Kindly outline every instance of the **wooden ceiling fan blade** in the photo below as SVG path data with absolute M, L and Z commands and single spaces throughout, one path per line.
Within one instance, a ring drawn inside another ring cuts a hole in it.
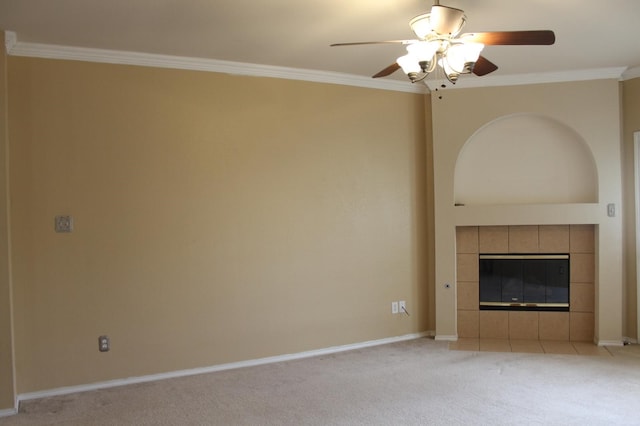
M 405 45 L 417 42 L 419 40 L 388 40 L 386 41 L 371 41 L 357 42 L 335 43 L 331 44 L 330 47 L 347 46 L 363 45 L 384 44 L 400 44 Z
M 394 62 L 394 63 L 385 68 L 374 75 L 373 74 L 372 78 L 377 78 L 384 77 L 390 75 L 402 67 Z
M 464 34 L 460 36 L 460 40 L 482 43 L 486 45 L 551 45 L 555 43 L 555 35 L 553 31 L 549 30 L 532 30 L 528 31 L 513 31 L 491 32 L 481 32 Z
M 473 68 L 473 74 L 479 76 L 483 76 L 497 70 L 499 67 L 484 57 L 480 55 Z

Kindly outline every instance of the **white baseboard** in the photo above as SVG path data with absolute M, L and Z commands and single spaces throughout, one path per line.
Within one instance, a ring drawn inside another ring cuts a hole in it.
M 637 344 L 638 342 L 638 340 L 634 338 L 627 337 L 623 337 L 623 342 L 626 342 L 632 344 Z
M 0 410 L 0 418 L 5 417 L 11 416 L 17 414 L 17 410 L 15 409 L 4 409 Z
M 444 341 L 456 341 L 458 340 L 458 336 L 456 335 L 435 335 L 435 340 Z
M 624 344 L 623 340 L 600 340 L 597 342 L 597 346 L 623 346 Z
M 158 374 L 125 378 L 83 385 L 71 386 L 26 393 L 18 395 L 18 402 L 23 401 L 82 392 L 148 382 L 215 372 L 240 368 L 301 359 L 316 356 L 331 354 L 358 349 L 415 339 L 429 336 L 429 332 L 421 332 L 376 340 L 331 347 L 292 354 L 288 354 L 230 363 L 198 368 L 168 372 Z

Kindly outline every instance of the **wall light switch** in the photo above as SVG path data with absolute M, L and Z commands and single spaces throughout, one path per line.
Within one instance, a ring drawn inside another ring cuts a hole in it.
M 615 217 L 615 204 L 613 203 L 611 203 L 607 205 L 607 215 L 610 217 Z

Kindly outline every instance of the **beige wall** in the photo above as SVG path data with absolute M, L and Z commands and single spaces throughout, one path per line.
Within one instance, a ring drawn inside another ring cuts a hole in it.
M 0 54 L 0 410 L 7 409 L 13 409 L 15 404 L 13 357 L 12 332 L 11 279 L 10 264 L 9 260 L 10 252 L 8 225 L 9 199 L 7 182 L 8 166 L 7 117 L 7 62 L 5 52 L 3 48 Z M 4 32 L 0 32 L 0 46 L 4 46 Z
M 606 205 L 613 202 L 621 211 L 620 99 L 617 80 L 601 80 L 557 84 L 458 90 L 449 91 L 442 99 L 432 98 L 434 133 L 434 155 L 436 274 L 436 333 L 439 338 L 452 339 L 456 338 L 455 226 L 496 225 L 524 225 L 595 224 L 597 245 L 595 320 L 597 342 L 622 342 L 622 224 L 621 215 L 611 218 L 606 216 Z M 599 202 L 580 204 L 534 204 L 454 206 L 454 171 L 459 152 L 476 131 L 492 121 L 516 113 L 538 114 L 552 118 L 574 130 L 587 144 L 593 155 L 598 173 Z
M 636 266 L 636 237 L 635 214 L 635 197 L 639 190 L 634 184 L 634 132 L 640 131 L 640 77 L 622 83 L 623 131 L 623 163 L 624 177 L 623 184 L 625 207 L 624 205 L 625 222 L 625 276 L 626 288 L 625 301 L 626 319 L 625 323 L 627 336 L 636 338 L 640 340 L 640 335 L 638 334 L 637 307 L 638 296 L 637 291 Z
M 284 80 L 102 64 L 9 57 L 9 95 L 16 364 L 18 393 L 265 357 L 426 331 L 429 326 L 427 275 L 427 206 L 426 135 L 430 133 L 423 95 Z M 76 229 L 70 234 L 53 233 L 54 215 L 73 214 Z M 391 314 L 390 301 L 406 300 L 411 316 Z M 99 354 L 97 336 L 109 334 L 113 350 Z

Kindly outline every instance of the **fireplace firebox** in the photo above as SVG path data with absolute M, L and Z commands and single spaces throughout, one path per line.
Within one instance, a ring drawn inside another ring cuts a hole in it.
M 479 254 L 479 310 L 517 310 L 540 311 L 569 311 L 569 254 Z

